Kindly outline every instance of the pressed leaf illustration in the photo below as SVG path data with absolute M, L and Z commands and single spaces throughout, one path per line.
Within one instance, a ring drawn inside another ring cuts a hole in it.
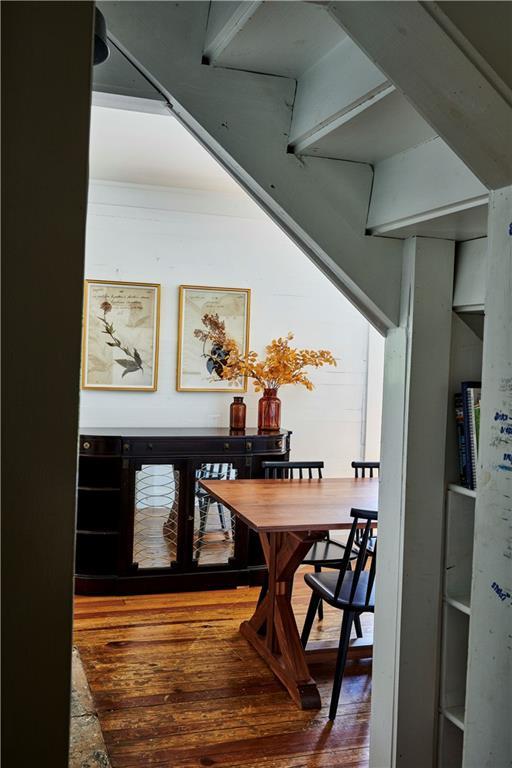
M 107 321 L 107 314 L 112 311 L 112 306 L 106 298 L 99 307 L 103 310 L 103 317 L 98 316 L 98 319 L 102 322 L 104 327 L 102 332 L 110 337 L 111 341 L 106 340 L 106 344 L 111 347 L 119 348 L 126 355 L 128 359 L 119 358 L 115 358 L 115 362 L 125 369 L 122 374 L 122 379 L 129 373 L 133 373 L 137 371 L 143 371 L 143 362 L 139 353 L 134 347 L 132 352 L 127 345 L 122 344 L 121 340 L 115 336 L 115 331 L 114 324 Z
M 194 336 L 203 342 L 203 356 L 206 360 L 206 368 L 209 374 L 217 380 L 221 380 L 224 378 L 223 373 L 231 351 L 236 345 L 235 341 L 227 335 L 224 321 L 220 320 L 219 315 L 206 313 L 201 320 L 206 330 L 200 329 L 194 329 Z

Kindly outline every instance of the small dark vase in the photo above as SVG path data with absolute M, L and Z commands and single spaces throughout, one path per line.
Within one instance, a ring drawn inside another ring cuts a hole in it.
M 276 431 L 280 429 L 281 411 L 281 402 L 277 395 L 277 389 L 265 389 L 263 395 L 260 399 L 258 405 L 258 430 L 263 431 Z
M 246 421 L 246 405 L 243 401 L 243 397 L 235 396 L 233 401 L 230 406 L 230 430 L 241 431 L 245 429 Z

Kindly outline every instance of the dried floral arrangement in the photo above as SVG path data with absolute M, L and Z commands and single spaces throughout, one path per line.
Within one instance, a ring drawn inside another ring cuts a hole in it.
M 288 384 L 300 384 L 310 391 L 314 388 L 313 384 L 304 369 L 308 366 L 318 368 L 324 365 L 331 365 L 336 366 L 336 362 L 331 352 L 327 350 L 298 349 L 290 346 L 289 342 L 294 339 L 294 334 L 290 332 L 286 337 L 279 337 L 266 346 L 266 357 L 260 361 L 256 352 L 250 350 L 246 356 L 240 354 L 237 345 L 231 350 L 223 371 L 223 378 L 228 379 L 246 376 L 253 380 L 254 387 L 257 392 L 267 389 L 277 390 L 280 386 Z
M 224 378 L 223 373 L 231 352 L 238 348 L 236 342 L 227 335 L 224 321 L 220 320 L 219 315 L 206 313 L 201 319 L 202 324 L 204 325 L 206 330 L 200 329 L 194 329 L 194 336 L 203 342 L 203 355 L 206 359 L 206 366 L 209 373 L 217 376 L 220 381 Z M 232 377 L 232 380 L 239 377 Z
M 317 368 L 327 365 L 336 366 L 336 362 L 331 352 L 327 350 L 298 349 L 290 346 L 289 342 L 293 340 L 294 334 L 290 332 L 283 338 L 274 339 L 266 348 L 266 358 L 259 360 L 257 352 L 249 351 L 246 355 L 242 354 L 236 342 L 227 336 L 224 322 L 215 314 L 207 314 L 201 319 L 206 330 L 196 329 L 193 334 L 203 342 L 206 351 L 206 344 L 211 343 L 211 348 L 208 353 L 204 352 L 210 373 L 215 372 L 219 378 L 229 381 L 239 381 L 245 377 L 251 378 L 256 392 L 268 389 L 276 390 L 281 386 L 287 384 L 301 384 L 309 390 L 313 390 L 313 384 L 304 369 L 309 366 Z

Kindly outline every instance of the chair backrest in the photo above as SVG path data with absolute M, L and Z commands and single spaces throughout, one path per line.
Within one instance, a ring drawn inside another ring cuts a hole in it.
M 354 470 L 355 479 L 359 477 L 365 478 L 367 475 L 367 471 L 369 477 L 373 479 L 375 471 L 379 475 L 380 465 L 380 461 L 352 461 L 351 466 Z
M 229 463 L 206 463 L 201 465 L 200 469 L 196 470 L 196 479 L 217 479 L 222 480 L 226 479 L 229 480 L 237 478 L 237 470 Z
M 313 479 L 315 470 L 318 478 L 322 479 L 322 470 L 324 467 L 324 461 L 308 461 L 304 462 L 286 461 L 265 461 L 261 463 L 265 479 L 293 479 L 296 472 L 299 479 L 304 479 L 305 475 L 309 479 Z
M 364 569 L 367 556 L 367 551 L 369 540 L 372 534 L 372 526 L 377 522 L 378 516 L 377 511 L 371 511 L 352 508 L 351 515 L 353 522 L 345 547 L 345 553 L 341 563 L 340 570 L 335 590 L 335 599 L 339 596 L 347 571 L 351 570 L 351 588 L 348 602 L 353 602 L 358 586 L 361 574 Z M 374 538 L 374 549 L 372 553 L 370 569 L 365 596 L 364 606 L 368 606 L 371 598 L 375 579 L 376 557 L 376 541 Z M 360 538 L 357 545 L 358 555 L 354 565 L 350 558 L 357 538 Z M 357 537 L 358 530 L 361 535 Z M 364 524 L 364 528 L 360 527 Z

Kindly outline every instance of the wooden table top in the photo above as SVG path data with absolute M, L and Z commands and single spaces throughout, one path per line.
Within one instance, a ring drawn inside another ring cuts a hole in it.
M 328 478 L 324 479 L 263 480 L 205 480 L 199 482 L 209 493 L 236 514 L 251 528 L 259 532 L 348 529 L 353 521 L 349 514 L 352 508 L 378 510 L 378 478 Z

